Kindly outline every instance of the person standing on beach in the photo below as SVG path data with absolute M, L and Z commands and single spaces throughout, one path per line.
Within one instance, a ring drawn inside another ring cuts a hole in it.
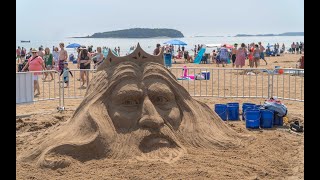
M 256 69 L 260 64 L 261 52 L 259 47 L 258 44 L 255 44 L 255 48 L 253 52 L 253 56 L 254 60 L 253 61 L 255 65 Z
M 21 58 L 20 58 L 22 62 L 25 61 L 26 51 L 27 50 L 23 47 L 22 47 L 20 55 Z
M 95 53 L 95 57 L 97 60 L 94 66 L 94 69 L 96 69 L 99 64 L 101 64 L 103 62 L 104 56 L 102 52 L 102 51 L 101 47 L 97 47 L 97 52 Z
M 83 49 L 82 51 L 81 49 L 80 56 L 78 62 L 78 68 L 80 68 L 80 74 L 82 82 L 82 86 L 80 87 L 84 88 L 86 86 L 84 86 L 86 82 L 88 82 L 87 85 L 89 82 L 89 71 L 85 69 L 90 69 L 91 58 L 90 54 L 89 54 L 87 49 Z M 86 75 L 86 80 L 84 76 L 84 75 Z
M 158 55 L 160 53 L 160 49 L 161 45 L 159 44 L 157 44 L 156 47 L 153 52 L 153 55 Z
M 59 51 L 58 47 L 55 47 L 53 52 L 52 52 L 54 64 L 54 69 L 58 71 L 59 71 Z
M 70 87 L 69 86 L 69 72 L 70 74 L 73 78 L 73 75 L 71 71 L 69 70 L 68 66 L 68 62 L 64 62 L 64 69 L 61 71 L 60 76 L 63 75 L 63 82 L 67 85 L 63 87 L 66 88 Z
M 221 62 L 223 67 L 225 67 L 225 65 L 227 62 L 227 61 L 229 54 L 227 47 L 226 49 L 226 44 L 225 44 L 220 48 L 219 53 L 220 62 Z
M 283 42 L 282 47 L 283 52 L 285 52 L 285 46 Z
M 37 48 L 39 49 L 38 53 L 38 57 L 39 56 L 42 58 L 44 58 L 44 54 L 46 53 L 43 52 L 43 48 L 41 47 Z
M 19 45 L 18 48 L 16 51 L 16 61 L 17 59 L 19 64 L 20 63 L 21 49 Z
M 120 56 L 120 47 L 118 45 L 118 56 Z
M 258 42 L 259 46 L 260 54 L 260 59 L 263 59 L 265 62 L 267 66 L 267 61 L 265 60 L 264 53 L 265 48 L 264 47 L 261 42 Z M 277 44 L 278 50 L 279 48 L 279 44 Z
M 299 54 L 299 44 L 300 43 L 296 42 L 296 54 Z
M 294 41 L 291 45 L 291 51 L 293 55 L 295 52 L 295 44 Z
M 242 43 L 240 48 L 238 48 L 236 54 L 236 58 L 235 62 L 236 68 L 240 68 L 238 67 L 242 68 L 245 64 L 245 62 L 247 51 L 245 47 L 245 45 L 246 44 Z
M 25 71 L 28 67 L 29 71 L 39 71 L 46 70 L 43 59 L 39 56 L 37 55 L 37 51 L 36 49 L 32 49 L 32 55 L 28 60 L 28 61 L 24 67 L 23 67 L 22 71 Z M 39 92 L 34 95 L 36 96 L 40 95 L 40 88 L 38 80 L 38 75 L 42 73 L 40 72 L 35 72 L 33 73 L 34 87 L 34 92 L 35 94 L 36 90 Z
M 234 48 L 232 48 L 232 53 L 231 51 L 232 57 L 231 56 L 232 61 L 232 67 L 236 66 L 235 65 L 236 56 L 237 50 L 237 45 L 239 44 L 235 43 L 234 46 Z
M 67 52 L 64 48 L 64 43 L 60 43 L 59 46 L 60 46 L 59 57 L 59 71 L 63 71 L 62 70 L 64 67 L 64 62 L 67 62 L 68 57 L 68 53 Z
M 50 52 L 50 50 L 47 46 L 45 49 L 45 53 L 43 54 L 45 54 L 43 59 L 44 59 L 46 69 L 48 70 L 52 70 L 52 69 L 54 66 L 53 56 Z M 53 74 L 53 72 L 49 72 L 50 76 L 51 76 L 51 80 L 53 80 L 54 79 Z M 48 73 L 45 73 L 45 77 L 41 80 L 45 81 L 46 81 L 46 80 Z

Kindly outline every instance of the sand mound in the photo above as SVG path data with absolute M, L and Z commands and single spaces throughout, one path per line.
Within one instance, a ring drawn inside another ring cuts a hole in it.
M 34 161 L 40 166 L 54 169 L 66 167 L 77 161 L 84 162 L 94 159 L 122 159 L 133 158 L 144 161 L 158 160 L 170 163 L 176 161 L 191 149 L 195 148 L 214 149 L 223 149 L 238 148 L 244 138 L 223 123 L 218 115 L 210 109 L 207 105 L 192 98 L 186 90 L 176 81 L 176 77 L 163 66 L 163 56 L 162 52 L 157 56 L 153 56 L 144 52 L 138 45 L 134 52 L 128 56 L 116 57 L 110 51 L 106 60 L 98 69 L 88 88 L 84 99 L 70 119 L 46 137 L 37 140 L 41 145 L 25 150 L 18 159 L 22 161 Z

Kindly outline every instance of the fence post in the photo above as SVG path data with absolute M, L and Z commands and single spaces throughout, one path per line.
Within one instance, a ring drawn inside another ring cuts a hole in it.
M 64 83 L 61 79 L 61 76 L 59 76 L 59 84 L 58 82 L 59 86 L 58 88 L 59 90 L 59 105 L 58 110 L 60 111 L 64 111 L 65 107 L 64 109 Z M 61 92 L 62 90 L 62 94 Z
M 267 73 L 268 71 L 268 98 L 270 98 L 270 71 L 268 69 Z
M 268 98 L 271 98 L 273 94 L 273 80 L 274 70 L 272 71 L 268 71 Z M 271 75 L 271 80 L 270 77 L 270 73 Z

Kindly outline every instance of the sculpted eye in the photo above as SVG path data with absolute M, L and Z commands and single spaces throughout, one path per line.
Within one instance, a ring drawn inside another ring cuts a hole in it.
M 169 101 L 166 97 L 160 96 L 158 96 L 154 98 L 153 101 L 155 103 L 160 104 L 164 104 L 168 102 Z
M 128 106 L 134 106 L 139 104 L 140 103 L 136 100 L 130 99 L 126 99 L 128 100 L 124 100 L 122 103 L 123 105 Z

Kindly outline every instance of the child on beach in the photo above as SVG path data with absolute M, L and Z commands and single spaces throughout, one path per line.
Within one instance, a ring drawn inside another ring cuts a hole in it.
M 63 75 L 63 82 L 67 84 L 66 85 L 64 88 L 68 88 L 69 86 L 69 76 L 68 72 L 70 73 L 73 78 L 73 75 L 71 71 L 69 71 L 68 64 L 68 62 L 64 62 L 64 67 L 60 74 L 60 76 Z

